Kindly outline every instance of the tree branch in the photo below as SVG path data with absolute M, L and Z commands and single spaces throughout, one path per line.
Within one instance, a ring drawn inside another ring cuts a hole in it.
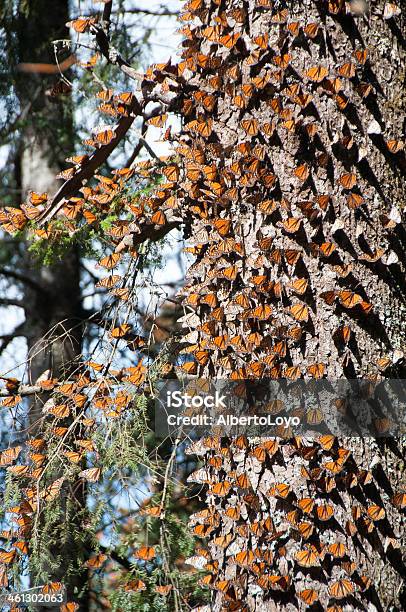
M 20 385 L 20 386 L 15 393 L 11 393 L 6 389 L 0 389 L 0 397 L 4 398 L 5 397 L 11 397 L 15 395 L 19 395 L 23 397 L 31 396 L 40 393 L 44 393 L 44 389 L 38 385 Z
M 0 335 L 1 344 L 0 345 L 0 356 L 14 338 L 21 337 L 25 337 L 25 328 L 26 322 L 24 321 L 15 327 L 13 331 L 7 334 Z
M 106 29 L 107 33 L 108 31 L 110 26 L 110 22 L 112 9 L 112 0 L 107 0 L 107 1 L 104 6 L 102 17 L 102 21 L 104 22 Z
M 129 9 L 125 9 L 125 11 L 121 11 L 127 14 L 143 14 L 153 16 L 178 16 L 180 12 L 176 11 L 172 11 L 165 8 L 163 4 L 160 9 L 156 10 L 146 9 L 136 7 Z
M 35 281 L 29 277 L 21 273 L 14 270 L 10 270 L 6 268 L 0 268 L 0 274 L 8 278 L 12 278 L 29 286 L 35 290 L 39 292 L 44 292 L 44 288 L 39 284 Z
M 24 302 L 21 300 L 10 298 L 4 298 L 0 297 L 0 307 L 5 306 L 15 306 L 20 308 L 24 308 Z
M 90 179 L 94 174 L 99 166 L 103 164 L 125 135 L 133 123 L 136 116 L 142 115 L 142 108 L 137 98 L 134 96 L 129 108 L 128 116 L 125 116 L 120 119 L 114 130 L 114 136 L 108 144 L 102 146 L 93 153 L 86 162 L 74 176 L 63 184 L 52 199 L 49 205 L 37 219 L 40 226 L 46 223 L 59 212 L 70 198 L 83 186 L 84 182 Z

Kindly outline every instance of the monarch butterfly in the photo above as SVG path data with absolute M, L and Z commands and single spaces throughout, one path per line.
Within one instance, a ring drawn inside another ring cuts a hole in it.
M 357 532 L 358 531 L 356 526 L 354 522 L 350 520 L 349 519 L 346 523 L 345 528 L 346 533 L 351 537 L 353 537 Z
M 286 69 L 289 65 L 292 58 L 292 54 L 286 53 L 282 55 L 277 55 L 272 58 L 273 63 L 282 69 Z
M 78 477 L 82 478 L 87 481 L 92 483 L 97 482 L 100 478 L 101 473 L 101 469 L 97 467 L 92 467 L 94 468 L 89 468 L 80 472 Z
M 280 23 L 285 23 L 288 17 L 289 13 L 288 9 L 282 9 L 282 10 L 274 14 L 271 19 L 272 22 L 282 24 Z
M 334 243 L 330 242 L 325 242 L 320 245 L 314 244 L 316 243 L 311 243 L 311 245 L 314 249 L 317 252 L 327 258 L 331 256 L 332 254 L 336 249 L 336 247 Z
M 320 363 L 316 363 L 307 367 L 307 371 L 309 375 L 316 379 L 320 379 L 324 376 L 325 368 L 324 364 Z
M 112 129 L 108 129 L 96 133 L 94 137 L 94 141 L 93 146 L 102 145 L 106 145 L 110 143 L 116 135 Z M 91 144 L 93 143 L 88 143 Z
M 300 251 L 293 249 L 287 249 L 285 250 L 284 251 L 284 256 L 287 263 L 292 266 L 296 264 L 300 256 Z
M 224 549 L 227 548 L 234 539 L 234 535 L 230 533 L 230 534 L 219 536 L 213 539 L 213 543 L 217 546 Z
M 264 200 L 258 204 L 258 209 L 265 214 L 269 215 L 273 213 L 277 208 L 277 203 L 273 200 Z M 273 239 L 274 238 L 269 237 L 263 239 L 264 241 L 268 241 L 269 245 L 267 248 L 266 248 L 262 250 L 266 250 L 271 246 Z
M 362 255 L 360 255 L 358 259 L 362 261 L 372 262 L 376 262 L 377 261 L 385 254 L 385 250 L 383 249 L 375 249 L 371 254 L 365 253 Z
M 323 504 L 318 506 L 317 507 L 317 511 L 316 509 L 318 519 L 321 521 L 327 521 L 333 516 L 334 512 L 333 506 L 328 504 Z
M 222 481 L 224 482 L 217 483 L 210 488 L 209 492 L 214 495 L 221 497 L 222 497 L 226 496 L 229 492 L 231 488 L 231 483 L 227 481 Z
M 113 253 L 113 254 L 107 256 L 99 260 L 98 264 L 103 267 L 109 270 L 110 270 L 115 267 L 120 260 L 121 258 L 121 254 L 117 253 Z
M 156 211 L 151 217 L 151 223 L 158 226 L 162 226 L 166 224 L 167 222 L 165 215 L 162 211 Z
M 336 93 L 335 99 L 339 110 L 343 111 L 348 105 L 349 100 L 345 94 L 341 92 L 337 94 Z
M 280 497 L 284 499 L 289 496 L 290 490 L 290 486 L 284 483 L 276 483 L 269 491 L 269 495 Z
M 404 144 L 402 141 L 396 140 L 389 140 L 385 143 L 388 149 L 391 153 L 395 154 L 404 149 Z
M 311 408 L 306 411 L 306 419 L 308 423 L 313 425 L 317 425 L 323 422 L 323 412 L 318 408 Z
M 360 207 L 364 203 L 364 199 L 361 195 L 357 193 L 351 192 L 347 197 L 347 203 L 350 209 L 356 209 Z
M 297 501 L 297 503 L 299 507 L 304 513 L 309 514 L 312 512 L 314 505 L 314 500 L 311 498 L 303 498 Z
M 368 515 L 373 521 L 377 521 L 381 520 L 385 517 L 386 513 L 385 514 L 385 509 L 377 505 L 372 505 L 368 507 L 367 511 Z
M 140 592 L 146 589 L 146 585 L 142 580 L 138 579 L 134 579 L 129 581 L 124 585 L 124 590 L 127 592 Z
M 331 597 L 335 599 L 342 599 L 350 595 L 354 592 L 354 587 L 351 581 L 347 579 L 341 579 L 334 582 L 329 586 L 328 591 Z
M 156 557 L 155 547 L 146 546 L 142 546 L 137 550 L 135 551 L 134 556 L 139 559 L 142 560 L 149 561 L 154 558 Z
M 131 325 L 126 323 L 112 329 L 110 333 L 113 338 L 122 338 L 126 336 L 132 329 Z
M 305 73 L 305 74 L 311 81 L 319 83 L 328 75 L 328 71 L 325 67 L 321 66 L 315 66 L 308 69 Z
M 304 304 L 299 303 L 289 308 L 290 312 L 295 319 L 294 320 L 307 322 L 309 318 L 309 312 L 308 307 Z
M 305 521 L 298 525 L 298 527 L 300 534 L 303 538 L 305 540 L 309 539 L 313 533 L 314 531 L 314 527 L 312 523 Z
M 96 288 L 101 287 L 105 288 L 110 289 L 116 285 L 121 279 L 122 277 L 119 275 L 111 275 L 107 277 L 98 281 L 95 285 Z
M 4 466 L 9 465 L 18 458 L 19 455 L 22 449 L 22 446 L 16 446 L 3 451 L 0 455 L 0 466 Z
M 230 507 L 225 511 L 225 515 L 229 518 L 236 521 L 239 520 L 240 516 L 240 509 L 237 507 Z
M 311 549 L 307 549 L 296 552 L 295 559 L 301 567 L 318 567 L 320 564 L 319 560 L 319 556 L 315 554 Z
M 233 34 L 229 34 L 219 37 L 218 42 L 224 46 L 229 49 L 233 48 L 236 44 L 240 37 L 240 33 L 237 32 Z
M 248 489 L 252 486 L 249 478 L 245 473 L 241 473 L 235 480 L 236 485 L 240 488 L 244 489 Z
M 208 26 L 201 31 L 202 36 L 208 40 L 214 42 L 218 41 L 219 37 L 221 33 L 222 29 L 220 26 Z
M 298 522 L 299 522 L 300 514 L 298 510 L 297 509 L 291 511 L 286 514 L 286 519 L 291 525 L 296 526 L 297 526 Z
M 345 173 L 339 177 L 339 182 L 344 188 L 349 190 L 353 188 L 356 182 L 356 175 L 353 173 Z
M 307 164 L 303 164 L 296 168 L 294 172 L 294 173 L 298 179 L 299 178 L 302 182 L 306 181 L 309 176 L 310 173 L 309 168 Z
M 229 234 L 231 226 L 231 220 L 227 219 L 216 219 L 213 224 L 216 229 L 220 235 L 221 236 L 223 237 Z
M 92 212 L 87 210 L 84 210 L 82 214 L 86 221 L 89 225 L 95 222 L 97 219 L 96 215 Z
M 358 93 L 362 98 L 366 98 L 372 91 L 372 85 L 368 83 L 364 83 L 362 82 L 356 86 L 356 90 Z
M 167 114 L 161 114 L 163 115 L 158 115 L 147 120 L 147 123 L 152 126 L 160 128 L 164 126 L 167 120 L 168 116 Z
M 58 418 L 64 418 L 68 417 L 70 413 L 70 409 L 67 405 L 63 404 L 61 404 L 52 407 L 49 412 Z
M 290 286 L 296 294 L 302 295 L 307 292 L 308 283 L 308 279 L 304 278 L 298 278 L 300 279 L 296 279 L 289 284 L 289 288 Z
M 287 233 L 295 233 L 300 229 L 302 222 L 301 218 L 295 217 L 290 217 L 284 221 L 280 222 L 279 223 Z
M 99 553 L 89 559 L 85 564 L 88 568 L 93 569 L 99 569 L 104 563 L 107 559 L 107 557 L 104 553 Z
M 346 548 L 344 544 L 339 542 L 329 545 L 327 549 L 333 557 L 338 558 L 342 558 L 346 553 Z
M 300 22 L 292 22 L 287 25 L 287 29 L 291 35 L 292 34 L 295 38 L 298 34 L 300 29 Z
M 265 409 L 268 413 L 275 415 L 281 412 L 284 408 L 284 403 L 280 400 L 272 400 L 272 401 L 266 404 Z
M 338 297 L 341 304 L 346 308 L 353 308 L 364 301 L 360 295 L 347 290 L 343 290 L 338 292 Z
M 319 436 L 321 437 L 317 440 L 323 450 L 327 450 L 327 451 L 332 449 L 336 441 L 336 437 L 330 434 L 326 434 L 325 436 Z
M 314 602 L 318 600 L 318 592 L 313 589 L 306 589 L 299 592 L 298 591 L 298 596 L 306 605 L 311 606 Z
M 297 380 L 301 374 L 300 369 L 298 366 L 293 366 L 286 368 L 284 371 L 284 377 L 290 380 Z
M 352 78 L 354 77 L 356 73 L 356 69 L 355 65 L 350 62 L 346 62 L 348 63 L 345 63 L 339 67 L 338 72 L 340 76 L 348 78 Z
M 400 509 L 402 509 L 406 508 L 406 493 L 404 492 L 400 492 L 396 494 L 391 498 L 391 500 L 392 504 L 396 507 Z
M 74 29 L 77 33 L 83 33 L 86 31 L 90 30 L 91 26 L 93 26 L 97 23 L 97 19 L 93 18 L 86 18 L 82 17 L 80 18 L 66 23 L 66 27 Z
M 310 38 L 312 39 L 316 38 L 317 35 L 319 30 L 319 23 L 316 22 L 312 22 L 305 26 L 303 30 L 306 35 Z
M 257 135 L 258 133 L 259 125 L 257 120 L 255 119 L 246 119 L 241 121 L 241 125 L 242 127 L 248 135 L 253 136 Z
M 193 120 L 184 126 L 190 130 L 197 131 L 201 135 L 206 138 L 207 138 L 211 135 L 213 127 L 213 119 L 209 117 L 206 121 L 205 119 Z
M 172 585 L 159 585 L 155 587 L 155 591 L 159 594 L 165 596 L 169 594 L 173 587 Z
M 299 95 L 294 98 L 294 100 L 300 107 L 304 109 L 305 108 L 309 105 L 313 98 L 312 94 L 300 93 Z
M 293 132 L 295 131 L 297 123 L 292 119 L 293 120 L 288 120 L 282 123 L 282 126 L 288 130 L 288 131 Z
M 63 453 L 72 463 L 77 464 L 80 462 L 83 456 L 83 453 L 81 453 L 73 451 L 66 451 Z
M 309 137 L 314 137 L 318 130 L 318 128 L 316 124 L 314 123 L 309 123 L 305 125 L 305 129 Z
M 363 65 L 365 64 L 368 57 L 369 52 L 367 48 L 363 49 L 359 49 L 355 50 L 352 54 L 355 58 L 359 64 Z
M 247 567 L 251 566 L 254 561 L 257 558 L 252 550 L 247 550 L 249 551 L 242 551 L 238 553 L 234 556 L 234 561 L 235 561 L 237 565 L 239 565 L 243 567 Z
M 254 37 L 253 42 L 261 48 L 266 49 L 268 45 L 269 39 L 269 33 L 265 33 L 258 36 Z
M 274 122 L 267 122 L 262 125 L 262 132 L 268 136 L 272 136 L 272 135 L 274 132 L 276 126 Z

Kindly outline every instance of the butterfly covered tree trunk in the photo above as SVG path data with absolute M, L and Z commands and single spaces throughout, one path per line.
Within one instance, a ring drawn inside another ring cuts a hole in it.
M 69 378 L 70 371 L 75 368 L 82 349 L 80 270 L 79 254 L 76 247 L 68 247 L 60 259 L 57 254 L 50 254 L 51 263 L 36 259 L 30 251 L 28 244 L 21 244 L 21 276 L 28 281 L 23 283 L 25 324 L 28 353 L 28 370 L 30 382 L 34 383 L 46 371 L 45 378 Z M 50 76 L 34 72 L 22 73 L 16 79 L 16 91 L 22 110 L 29 106 L 29 120 L 22 126 L 16 168 L 17 179 L 24 201 L 28 203 L 45 192 L 54 193 L 61 183 L 54 177 L 60 172 L 65 157 L 73 150 L 73 121 L 70 101 L 51 97 L 50 91 L 59 78 L 58 74 Z M 58 0 L 51 3 L 46 1 L 19 3 L 15 19 L 15 28 L 19 61 L 55 66 L 52 41 L 66 37 L 65 23 L 70 15 L 67 0 Z M 83 592 L 87 579 L 87 569 L 67 578 L 67 568 L 75 563 L 78 553 L 78 534 L 81 530 L 79 512 L 86 506 L 83 486 L 76 491 L 71 508 L 64 507 L 63 513 L 74 512 L 79 519 L 71 524 L 72 534 L 58 533 L 56 525 L 49 521 L 47 528 L 43 527 L 42 540 L 35 542 L 38 558 L 50 580 L 64 580 L 69 596 Z M 49 395 L 43 394 L 30 403 L 28 418 L 31 436 L 40 435 L 43 419 L 42 408 Z M 42 575 L 42 582 L 47 577 L 35 566 L 33 574 Z M 38 195 L 29 196 L 32 191 Z
M 402 282 L 404 272 L 399 211 L 405 194 L 401 176 L 405 166 L 402 133 L 404 49 L 399 10 L 393 3 L 336 0 L 292 2 L 257 0 L 220 2 L 212 1 L 187 3 L 191 23 L 184 28 L 183 61 L 185 134 L 181 151 L 187 176 L 183 184 L 191 219 L 190 234 L 196 259 L 190 270 L 184 297 L 195 311 L 182 318 L 189 349 L 197 361 L 185 369 L 201 376 L 220 378 L 358 378 L 370 376 L 402 377 L 405 307 Z M 295 610 L 313 604 L 319 609 L 400 609 L 405 572 L 399 548 L 402 531 L 402 444 L 400 440 L 312 438 L 289 440 L 222 440 L 210 437 L 192 446 L 204 462 L 208 489 L 206 510 L 191 518 L 196 532 L 207 536 L 210 574 L 205 580 L 213 592 L 213 610 Z

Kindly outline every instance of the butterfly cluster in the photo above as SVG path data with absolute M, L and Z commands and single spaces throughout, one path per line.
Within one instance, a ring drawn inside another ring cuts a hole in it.
M 96 226 L 114 208 L 117 218 L 104 234 L 111 248 L 97 264 L 109 274 L 97 284 L 124 302 L 132 297 L 117 268 L 125 254 L 138 261 L 137 245 L 182 225 L 189 244 L 185 250 L 193 259 L 181 297 L 184 305 L 181 371 L 185 374 L 232 379 L 284 379 L 369 376 L 374 380 L 393 374 L 405 355 L 395 341 L 398 326 L 385 330 L 385 313 L 394 309 L 393 282 L 401 273 L 401 251 L 397 237 L 401 222 L 400 210 L 383 191 L 384 174 L 389 166 L 397 189 L 405 163 L 404 144 L 395 128 L 387 127 L 377 111 L 384 95 L 373 70 L 378 61 L 393 76 L 391 62 L 370 45 L 368 13 L 343 0 L 326 0 L 316 9 L 313 2 L 188 0 L 183 16 L 181 61 L 154 65 L 145 73 L 141 88 L 145 103 L 158 99 L 163 103 L 147 118 L 147 124 L 164 128 L 170 110 L 183 117 L 182 129 L 174 136 L 169 128 L 163 137 L 176 143 L 173 157 L 140 162 L 106 176 L 95 174 L 95 163 L 112 150 L 139 111 L 135 94 L 103 90 L 96 96 L 102 113 L 117 124 L 101 127 L 84 143 L 95 151 L 70 158 L 71 167 L 61 173 L 64 183 L 60 214 L 72 234 L 85 225 Z M 190 479 L 207 490 L 207 507 L 190 518 L 194 534 L 209 541 L 190 561 L 195 568 L 207 570 L 202 584 L 212 590 L 220 610 L 266 609 L 270 601 L 300 609 L 312 606 L 338 612 L 347 604 L 362 610 L 376 595 L 366 569 L 375 550 L 396 559 L 397 539 L 387 515 L 406 508 L 406 494 L 402 488 L 383 499 L 373 470 L 358 467 L 356 448 L 327 435 L 314 439 L 224 439 L 214 436 L 195 442 L 187 451 L 202 458 L 203 466 Z M 73 415 L 83 430 L 75 449 L 67 451 L 63 459 L 75 466 L 93 449 L 90 433 L 95 423 L 83 414 L 88 402 L 110 418 L 118 418 L 132 400 L 120 383 L 143 384 L 146 367 L 141 359 L 137 365 L 96 382 L 96 372 L 103 374 L 103 365 L 91 361 L 73 383 L 48 382 L 57 401 L 49 405 L 49 412 L 58 421 Z M 23 229 L 30 220 L 38 237 L 51 238 L 58 230 L 53 219 L 43 228 L 34 228 L 48 201 L 48 195 L 32 193 L 22 208 L 3 208 L 0 223 L 10 234 Z M 0 464 L 21 477 L 38 479 L 44 459 L 43 441 L 34 439 L 26 461 L 16 463 L 22 449 L 10 449 L 1 455 Z M 35 486 L 26 487 L 26 499 L 16 511 L 19 537 L 28 534 L 37 499 Z M 125 342 L 134 352 L 142 349 L 146 341 L 135 333 L 132 322 L 122 322 L 110 329 L 111 340 Z M 379 2 L 378 14 L 373 16 L 373 27 L 394 27 L 400 9 L 392 2 Z M 154 178 L 159 186 L 133 200 L 125 194 L 128 181 L 146 182 Z M 58 480 L 40 491 L 40 501 L 52 499 L 64 484 Z M 87 17 L 70 24 L 79 33 L 93 30 L 97 21 Z M 78 475 L 93 483 L 100 477 L 96 464 Z M 3 404 L 12 408 L 20 402 L 17 385 Z M 68 429 L 56 422 L 53 433 L 64 440 Z M 145 546 L 139 553 L 144 561 L 156 552 Z M 19 555 L 13 546 L 6 554 Z

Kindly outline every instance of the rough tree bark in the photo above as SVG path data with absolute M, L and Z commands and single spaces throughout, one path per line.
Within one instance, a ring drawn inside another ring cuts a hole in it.
M 221 378 L 324 376 L 332 380 L 380 375 L 403 378 L 404 316 L 405 311 L 403 232 L 398 217 L 405 194 L 402 176 L 406 164 L 401 140 L 404 103 L 404 44 L 398 10 L 392 3 L 328 1 L 278 2 L 256 0 L 220 2 L 214 1 L 189 2 L 187 8 L 195 19 L 184 31 L 183 71 L 185 130 L 188 135 L 179 150 L 185 159 L 186 177 L 183 184 L 198 261 L 191 268 L 184 296 L 195 312 L 182 318 L 196 363 L 188 372 Z M 208 536 L 211 574 L 206 583 L 214 590 L 212 610 L 295 610 L 314 603 L 314 609 L 401 610 L 405 569 L 399 548 L 405 530 L 394 494 L 404 487 L 403 441 L 294 439 L 264 442 L 242 438 L 225 441 L 212 436 L 192 446 L 205 460 L 205 472 L 196 481 L 209 483 L 206 511 L 192 518 Z M 374 506 L 386 509 L 386 518 L 374 519 Z

